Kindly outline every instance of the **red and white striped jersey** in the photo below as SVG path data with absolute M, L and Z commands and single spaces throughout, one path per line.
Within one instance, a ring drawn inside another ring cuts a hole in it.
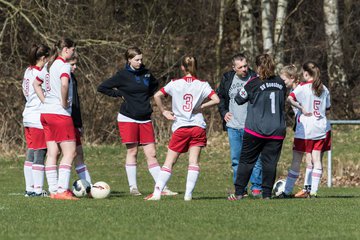
M 172 132 L 181 127 L 190 126 L 198 126 L 202 128 L 206 128 L 206 124 L 202 113 L 193 113 L 193 111 L 198 109 L 206 98 L 210 98 L 215 92 L 211 87 L 208 82 L 200 80 L 192 76 L 185 76 L 181 78 L 173 80 L 160 90 L 165 96 L 168 95 L 172 96 L 172 111 L 176 118 L 172 126 Z
M 70 64 L 63 59 L 59 57 L 53 62 L 50 68 L 50 73 L 49 71 L 50 78 L 46 78 L 46 73 L 41 74 L 38 79 L 40 81 L 45 81 L 46 90 L 46 94 L 45 101 L 41 110 L 41 113 L 47 113 L 58 114 L 62 115 L 71 116 L 71 111 L 72 107 L 71 106 L 73 94 L 73 86 L 71 78 L 71 68 Z M 65 77 L 64 76 L 69 78 L 68 99 L 67 98 L 69 108 L 64 109 L 61 103 L 61 77 Z
M 22 114 L 23 116 L 23 124 L 25 127 L 29 127 L 43 129 L 42 125 L 40 121 L 41 106 L 42 104 L 35 91 L 34 92 L 33 83 L 36 78 L 40 73 L 42 69 L 36 66 L 31 66 L 26 69 L 24 76 L 22 84 L 22 89 L 26 102 L 24 110 Z
M 312 81 L 308 81 L 310 82 L 303 83 L 296 87 L 292 93 L 290 93 L 290 96 L 304 107 L 307 112 L 311 112 L 313 116 L 307 117 L 300 113 L 298 119 L 297 117 L 297 122 L 295 134 L 295 138 L 306 139 L 311 139 L 316 140 L 325 138 L 330 125 L 326 117 L 326 110 L 330 109 L 331 105 L 330 100 L 330 94 L 328 90 L 324 85 L 323 91 L 320 97 L 318 97 L 313 93 L 312 86 Z

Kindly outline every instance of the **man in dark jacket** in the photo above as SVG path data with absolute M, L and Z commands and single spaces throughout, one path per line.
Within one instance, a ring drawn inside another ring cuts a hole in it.
M 247 104 L 241 105 L 237 104 L 234 99 L 238 92 L 244 85 L 248 81 L 256 76 L 256 73 L 249 68 L 246 57 L 242 54 L 235 54 L 232 59 L 232 68 L 234 69 L 224 74 L 219 87 L 217 91 L 220 101 L 218 108 L 223 121 L 223 129 L 228 133 L 230 148 L 230 152 L 233 171 L 233 182 L 235 183 L 242 147 L 245 121 L 247 113 Z M 256 197 L 261 196 L 262 173 L 261 162 L 259 158 L 254 168 L 250 179 L 252 195 Z

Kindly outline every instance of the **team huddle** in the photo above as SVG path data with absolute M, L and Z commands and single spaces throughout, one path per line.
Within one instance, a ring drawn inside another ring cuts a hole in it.
M 248 195 L 247 184 L 251 181 L 251 193 L 254 197 L 271 198 L 276 175 L 276 170 L 286 132 L 285 113 L 285 104 L 286 98 L 294 109 L 296 121 L 292 164 L 288 174 L 285 190 L 279 197 L 284 198 L 293 197 L 292 191 L 299 174 L 303 153 L 306 153 L 307 164 L 304 188 L 295 197 L 316 197 L 322 171 L 321 159 L 324 151 L 329 150 L 331 144 L 330 125 L 325 112 L 330 109 L 330 93 L 320 80 L 320 70 L 314 62 L 308 62 L 303 65 L 303 81 L 299 82 L 296 67 L 292 65 L 284 67 L 280 72 L 280 76 L 275 76 L 275 64 L 269 55 L 263 54 L 256 57 L 256 72 L 249 69 L 245 55 L 239 54 L 235 55 L 232 60 L 233 70 L 225 74 L 218 89 L 214 91 L 208 82 L 196 78 L 197 60 L 192 56 L 184 56 L 180 67 L 185 76 L 173 80 L 159 89 L 159 82 L 144 65 L 142 51 L 136 47 L 129 47 L 124 54 L 126 62 L 125 67 L 99 85 L 97 91 L 108 96 L 123 99 L 117 118 L 119 133 L 122 142 L 126 147 L 125 167 L 130 194 L 136 196 L 142 195 L 137 185 L 137 158 L 139 146 L 143 148 L 149 171 L 155 182 L 154 191 L 144 200 L 160 200 L 163 195 L 178 195 L 166 186 L 172 175 L 173 167 L 181 153 L 189 152 L 189 161 L 184 200 L 191 201 L 200 170 L 199 163 L 201 150 L 207 144 L 206 123 L 201 110 L 217 105 L 229 138 L 235 193 L 228 196 L 228 200 L 240 200 Z M 79 200 L 69 189 L 70 174 L 73 162 L 79 178 L 91 183 L 90 175 L 85 163 L 81 142 L 82 126 L 80 104 L 74 72 L 78 58 L 75 49 L 76 45 L 71 39 L 61 38 L 52 49 L 43 44 L 33 45 L 29 53 L 30 66 L 25 71 L 23 82 L 23 91 L 26 101 L 23 117 L 27 150 L 24 171 L 26 187 L 25 196 L 30 197 L 46 196 L 48 192 L 43 189 L 45 174 L 47 181 L 50 198 L 64 200 Z M 151 96 L 165 119 L 172 121 L 172 135 L 168 145 L 168 150 L 164 164 L 161 168 L 156 157 L 155 136 L 151 117 L 152 111 Z M 172 97 L 171 109 L 167 109 L 162 100 L 168 96 Z M 292 91 L 287 98 L 287 88 Z

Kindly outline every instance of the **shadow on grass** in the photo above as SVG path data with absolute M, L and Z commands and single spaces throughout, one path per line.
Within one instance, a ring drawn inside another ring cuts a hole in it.
M 113 198 L 117 198 L 126 196 L 127 193 L 123 191 L 111 191 L 110 196 L 108 197 Z
M 318 198 L 322 199 L 323 198 L 341 198 L 345 199 L 350 198 L 360 198 L 360 196 L 358 195 L 330 195 L 328 196 L 319 196 Z

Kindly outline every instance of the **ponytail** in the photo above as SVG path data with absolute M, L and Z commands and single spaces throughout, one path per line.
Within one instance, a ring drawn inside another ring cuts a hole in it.
M 67 47 L 68 48 L 75 47 L 76 45 L 77 44 L 73 41 L 71 39 L 62 37 L 57 43 L 55 43 L 52 49 L 52 53 L 48 64 L 48 71 L 50 71 L 50 68 L 53 63 L 59 55 L 63 49 L 63 48 Z
M 50 55 L 50 48 L 47 46 L 43 44 L 38 44 L 40 45 L 34 44 L 33 44 L 29 51 L 28 57 L 30 65 L 33 66 L 35 66 L 40 58 L 44 56 L 47 57 Z
M 197 61 L 195 57 L 189 56 L 185 56 L 182 61 L 182 65 L 184 68 L 186 73 L 190 73 L 192 76 L 196 76 L 197 66 Z
M 313 78 L 312 89 L 314 94 L 318 97 L 320 97 L 324 89 L 323 86 L 323 84 L 320 78 L 320 69 L 316 63 L 309 61 L 303 64 L 303 70 L 307 72 Z

